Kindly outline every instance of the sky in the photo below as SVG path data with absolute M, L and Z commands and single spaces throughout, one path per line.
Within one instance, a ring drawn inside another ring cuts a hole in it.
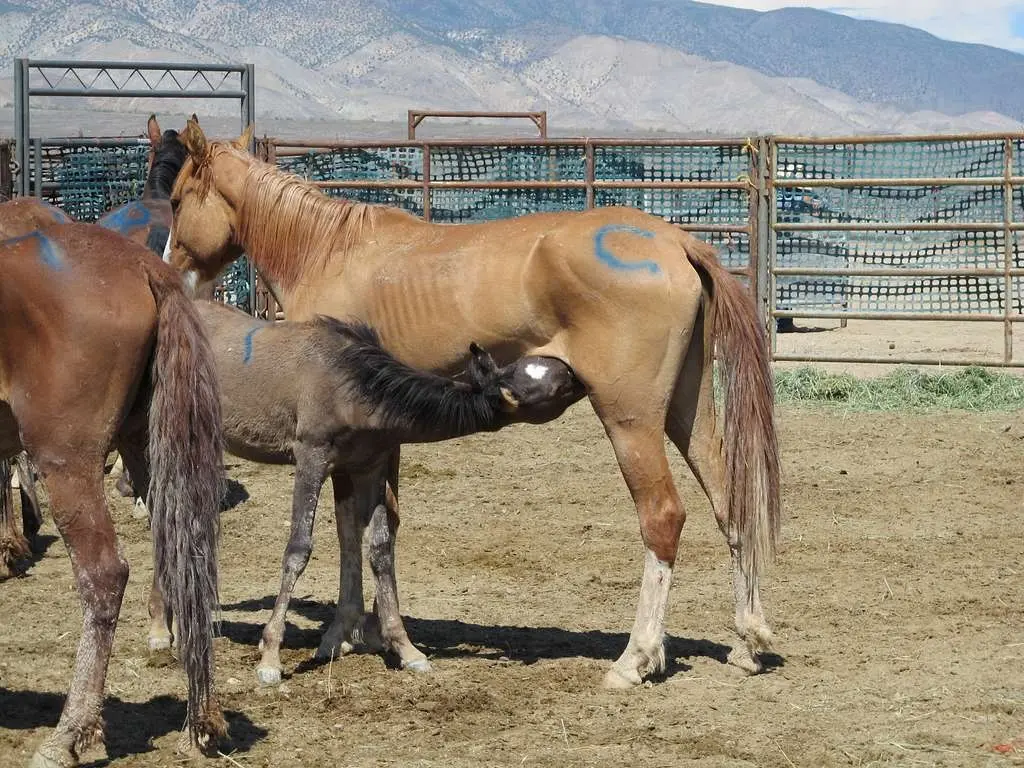
M 713 4 L 764 11 L 787 7 L 808 7 L 840 13 L 857 18 L 897 23 L 919 28 L 941 38 L 963 42 L 981 43 L 1024 53 L 1024 0 L 705 0 Z

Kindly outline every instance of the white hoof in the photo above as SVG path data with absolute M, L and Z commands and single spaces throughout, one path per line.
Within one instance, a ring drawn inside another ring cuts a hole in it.
M 144 501 L 139 497 L 135 499 L 131 514 L 134 519 L 149 519 L 149 513 Z
M 280 669 L 273 667 L 265 667 L 261 666 L 256 668 L 256 675 L 259 683 L 263 686 L 276 686 L 280 684 L 282 679 L 282 673 Z
M 634 670 L 623 670 L 614 666 L 605 675 L 603 681 L 603 686 L 608 689 L 617 690 L 624 690 L 631 689 L 640 685 L 642 680 L 638 672 Z
M 759 674 L 763 669 L 762 665 L 750 652 L 746 646 L 737 646 L 728 655 L 727 659 L 728 663 L 739 668 L 751 675 Z
M 33 756 L 29 764 L 29 768 L 73 768 L 78 765 L 78 761 L 68 752 L 62 750 L 57 755 L 55 750 L 48 750 L 44 747 L 40 747 Z M 49 753 L 45 755 L 44 750 Z
M 433 671 L 432 666 L 428 659 L 425 658 L 421 659 L 414 659 L 407 662 L 403 660 L 401 665 L 403 669 L 410 670 L 419 673 L 429 673 Z
M 151 652 L 157 652 L 171 649 L 172 641 L 170 637 L 148 637 L 148 647 Z

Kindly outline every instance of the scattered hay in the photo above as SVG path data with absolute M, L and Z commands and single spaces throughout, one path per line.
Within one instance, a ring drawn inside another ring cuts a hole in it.
M 806 366 L 775 371 L 775 385 L 778 403 L 816 403 L 836 405 L 852 411 L 927 411 L 938 410 L 1003 411 L 1024 409 L 1024 377 L 998 373 L 982 367 L 968 367 L 949 373 L 926 373 L 916 368 L 902 366 L 882 377 L 864 379 L 848 374 L 830 373 L 815 367 Z

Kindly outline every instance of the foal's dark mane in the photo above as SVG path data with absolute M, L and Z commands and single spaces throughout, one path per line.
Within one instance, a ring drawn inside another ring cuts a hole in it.
M 180 140 L 178 132 L 172 129 L 168 129 L 163 132 L 160 143 L 155 149 L 154 160 L 146 181 L 144 196 L 157 199 L 169 199 L 176 179 L 188 156 L 188 150 Z
M 429 423 L 439 432 L 448 432 L 457 435 L 493 429 L 497 426 L 501 396 L 496 380 L 475 397 L 465 397 L 470 386 L 435 374 L 415 369 L 399 361 L 383 348 L 377 333 L 370 325 L 357 321 L 344 322 L 323 315 L 316 317 L 316 322 L 343 339 L 342 343 L 324 351 L 334 368 L 350 382 L 354 394 L 375 412 L 379 409 L 385 421 L 385 427 L 406 427 L 410 425 Z

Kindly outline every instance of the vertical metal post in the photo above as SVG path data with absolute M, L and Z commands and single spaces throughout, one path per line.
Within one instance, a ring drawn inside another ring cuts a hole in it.
M 19 58 L 14 61 L 15 132 L 17 173 L 14 192 L 18 195 L 28 195 L 28 160 L 29 156 L 28 141 L 29 130 L 28 119 L 29 108 L 27 94 L 27 58 Z
M 775 276 L 775 268 L 777 264 L 777 238 L 775 226 L 777 222 L 777 205 L 775 187 L 775 176 L 778 165 L 778 145 L 773 137 L 768 137 L 766 143 L 768 152 L 763 153 L 766 159 L 764 174 L 766 190 L 765 205 L 767 212 L 763 226 L 764 237 L 766 241 L 765 256 L 765 282 L 767 293 L 768 323 L 771 356 L 773 360 L 777 349 L 777 321 L 774 315 L 778 298 Z
M 1008 136 L 1004 141 L 1003 225 L 1004 249 L 1004 300 L 1003 304 L 1004 316 L 1004 362 L 1009 363 L 1013 358 L 1013 323 L 1011 318 L 1013 306 L 1013 287 L 1014 279 L 1012 275 L 1014 243 L 1016 235 L 1011 226 L 1013 218 L 1013 142 Z
M 254 64 L 246 64 L 240 76 L 240 85 L 244 95 L 240 100 L 242 131 L 255 124 L 254 73 Z M 255 316 L 257 309 L 256 295 L 257 285 L 257 271 L 251 258 L 247 258 L 248 271 L 247 280 L 249 287 L 247 307 L 249 315 Z M 249 151 L 255 154 L 256 149 L 255 130 L 249 141 Z
M 34 195 L 38 198 L 42 198 L 42 188 L 43 184 L 42 173 L 42 140 L 38 138 L 31 140 L 33 151 L 32 177 L 34 180 Z
M 422 147 L 423 155 L 423 168 L 422 172 L 423 178 L 423 215 L 425 221 L 431 221 L 431 187 L 430 183 L 431 177 L 431 168 L 430 145 L 425 142 Z
M 595 156 L 594 145 L 588 137 L 585 142 L 585 179 L 586 209 L 593 209 L 595 206 L 595 191 L 594 187 L 595 175 Z

